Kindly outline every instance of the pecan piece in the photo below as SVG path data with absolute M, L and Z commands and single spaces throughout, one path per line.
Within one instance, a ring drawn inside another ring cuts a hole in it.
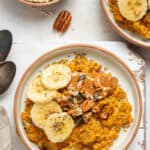
M 100 119 L 106 120 L 107 118 L 108 120 L 108 114 L 104 112 L 100 113 Z
M 63 10 L 63 12 L 62 10 L 56 19 L 53 26 L 53 29 L 57 31 L 57 32 L 61 32 L 62 33 L 66 32 L 70 25 L 71 24 L 72 16 L 70 12 L 66 10 Z
M 76 117 L 77 116 L 81 116 L 83 113 L 81 108 L 75 108 L 77 109 L 72 109 L 68 111 L 68 114 Z
M 100 111 L 100 107 L 97 105 L 96 105 L 92 108 L 92 112 L 95 113 L 99 113 Z
M 82 111 L 85 112 L 89 111 L 90 110 L 94 107 L 95 103 L 93 100 L 85 100 L 81 105 Z
M 67 101 L 62 101 L 59 103 L 61 107 L 69 107 L 69 102 Z
M 86 123 L 90 120 L 92 116 L 92 112 L 88 112 L 84 114 L 83 115 L 83 119 L 85 123 L 86 121 Z

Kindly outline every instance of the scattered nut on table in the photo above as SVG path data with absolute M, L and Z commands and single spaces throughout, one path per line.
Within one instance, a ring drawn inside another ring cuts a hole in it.
M 53 29 L 58 32 L 65 33 L 69 27 L 71 23 L 72 17 L 71 13 L 69 11 L 65 10 L 63 10 L 63 12 L 62 10 L 56 19 L 53 26 Z

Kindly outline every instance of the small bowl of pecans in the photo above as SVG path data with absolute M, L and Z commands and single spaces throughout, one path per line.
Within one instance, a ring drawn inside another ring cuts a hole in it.
M 37 7 L 46 6 L 60 2 L 60 0 L 19 0 L 20 2 L 25 4 L 31 6 Z

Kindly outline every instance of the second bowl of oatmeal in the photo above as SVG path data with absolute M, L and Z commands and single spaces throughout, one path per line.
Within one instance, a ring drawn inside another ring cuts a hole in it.
M 45 54 L 36 60 L 27 70 L 24 74 L 20 82 L 16 91 L 14 106 L 14 117 L 17 131 L 20 137 L 28 149 L 43 150 L 47 150 L 51 149 L 56 150 L 84 149 L 85 148 L 89 150 L 110 149 L 127 149 L 135 137 L 139 127 L 142 113 L 142 102 L 140 90 L 136 80 L 132 72 L 125 63 L 116 56 L 102 48 L 90 45 L 74 44 L 76 45 L 70 45 L 58 48 Z
M 149 1 L 145 0 L 137 0 L 139 1 L 131 0 L 101 0 L 101 5 L 105 15 L 112 26 L 116 32 L 118 32 L 123 38 L 132 43 L 139 46 L 149 49 L 150 47 L 150 21 L 149 23 L 150 17 L 150 5 Z

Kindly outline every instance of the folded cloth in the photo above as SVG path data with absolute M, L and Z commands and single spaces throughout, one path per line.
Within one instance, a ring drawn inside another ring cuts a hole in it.
M 0 150 L 12 150 L 12 140 L 11 133 L 11 129 L 7 113 L 5 109 L 1 106 L 0 107 Z

